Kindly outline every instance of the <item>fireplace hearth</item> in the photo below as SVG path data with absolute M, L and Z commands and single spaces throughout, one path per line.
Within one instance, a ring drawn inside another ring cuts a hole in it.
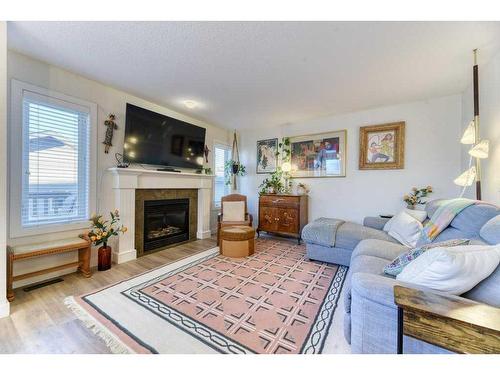
M 172 199 L 150 200 L 144 201 L 144 220 L 143 249 L 145 252 L 153 250 L 177 243 L 189 240 L 189 199 Z

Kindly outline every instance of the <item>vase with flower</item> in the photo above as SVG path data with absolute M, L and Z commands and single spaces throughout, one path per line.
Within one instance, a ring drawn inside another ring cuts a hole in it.
M 412 192 L 403 196 L 403 201 L 407 204 L 407 208 L 410 209 L 415 209 L 416 204 L 423 204 L 427 203 L 422 198 L 429 196 L 427 195 L 433 192 L 433 190 L 432 186 L 427 186 L 423 188 L 418 188 L 414 187 L 412 188 Z
M 120 225 L 120 218 L 118 209 L 110 213 L 110 219 L 106 220 L 102 215 L 92 215 L 90 220 L 91 224 L 91 228 L 88 233 L 88 237 L 92 244 L 96 246 L 101 245 L 98 250 L 98 270 L 101 271 L 107 270 L 111 268 L 111 254 L 112 248 L 108 246 L 108 242 L 111 237 L 116 236 L 127 231 L 127 227 Z

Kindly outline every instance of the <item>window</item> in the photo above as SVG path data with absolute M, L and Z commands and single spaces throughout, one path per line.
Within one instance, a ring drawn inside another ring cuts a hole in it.
M 18 82 L 13 82 L 12 109 L 16 108 L 20 113 L 13 112 L 13 130 L 16 130 L 16 122 L 20 123 L 19 130 L 14 131 L 11 152 L 14 162 L 11 166 L 12 183 L 11 188 L 11 215 L 14 219 L 11 235 L 16 236 L 42 233 L 59 230 L 70 229 L 67 225 L 81 224 L 86 222 L 93 208 L 94 178 L 93 158 L 91 152 L 92 120 L 95 116 L 95 105 L 62 95 L 53 93 Z
M 226 195 L 230 193 L 230 186 L 226 185 L 225 182 L 224 168 L 225 164 L 230 158 L 230 152 L 231 150 L 229 146 L 220 144 L 215 144 L 214 149 L 214 171 L 215 175 L 214 188 L 214 203 L 215 207 L 219 208 L 221 203 L 221 198 Z

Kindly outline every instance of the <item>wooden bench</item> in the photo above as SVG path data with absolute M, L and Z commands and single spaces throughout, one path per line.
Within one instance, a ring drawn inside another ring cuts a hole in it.
M 78 271 L 82 273 L 84 277 L 91 277 L 90 267 L 91 245 L 89 241 L 80 237 L 74 237 L 74 238 L 58 240 L 30 245 L 15 246 L 7 248 L 7 297 L 9 301 L 14 301 L 13 282 L 53 272 L 72 267 L 78 267 Z M 44 256 L 64 253 L 78 250 L 78 261 L 23 274 L 13 276 L 13 262 Z

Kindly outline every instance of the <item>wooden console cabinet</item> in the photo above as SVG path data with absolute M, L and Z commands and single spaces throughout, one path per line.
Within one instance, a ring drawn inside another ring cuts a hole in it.
M 257 230 L 258 236 L 261 231 L 294 237 L 298 239 L 299 245 L 301 240 L 301 234 L 303 227 L 308 223 L 308 195 L 303 195 L 266 194 L 259 197 L 259 222 Z

